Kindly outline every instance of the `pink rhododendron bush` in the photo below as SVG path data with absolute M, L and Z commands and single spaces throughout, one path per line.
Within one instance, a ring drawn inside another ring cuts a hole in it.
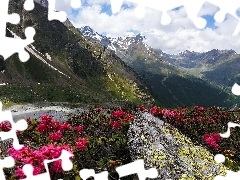
M 197 106 L 195 106 L 192 108 L 165 109 L 164 109 L 155 106 L 150 109 L 150 113 L 159 118 L 172 125 L 178 129 L 184 134 L 197 144 L 205 145 L 208 150 L 215 155 L 216 154 L 221 154 L 225 155 L 226 159 L 224 165 L 228 168 L 233 171 L 238 171 L 240 163 L 240 151 L 239 153 L 240 145 L 240 134 L 239 127 L 231 128 L 231 134 L 229 138 L 222 138 L 219 133 L 223 134 L 227 132 L 228 126 L 227 127 L 228 122 L 239 123 L 238 119 L 234 112 L 228 111 L 215 107 L 206 108 Z
M 73 170 L 66 172 L 64 172 L 61 166 L 61 160 L 55 161 L 49 165 L 49 168 L 51 179 L 57 179 L 61 178 L 66 179 L 80 179 L 79 172 L 83 168 L 95 169 L 97 173 L 106 170 L 109 172 L 109 179 L 115 179 L 118 177 L 115 169 L 116 166 L 129 163 L 131 161 L 127 145 L 127 139 L 126 135 L 129 124 L 134 118 L 132 114 L 127 112 L 122 109 L 116 109 L 105 111 L 101 108 L 95 108 L 97 109 L 92 109 L 87 112 L 83 112 L 77 115 L 70 114 L 68 120 L 65 122 L 59 122 L 47 114 L 43 114 L 40 120 L 28 118 L 28 129 L 18 133 L 19 142 L 25 146 L 22 149 L 16 150 L 11 146 L 8 150 L 9 155 L 15 159 L 16 164 L 14 168 L 5 170 L 6 177 L 10 179 L 17 179 L 26 178 L 21 167 L 26 164 L 31 164 L 34 168 L 33 174 L 36 175 L 46 172 L 43 162 L 45 159 L 49 160 L 59 157 L 62 149 L 66 150 L 74 155 L 71 159 L 73 163 Z M 5 122 L 1 124 L 1 131 L 7 131 L 11 129 L 11 125 Z
M 30 164 L 35 168 L 33 174 L 36 175 L 45 172 L 45 168 L 43 162 L 44 159 L 49 159 L 58 158 L 63 148 L 74 155 L 71 159 L 74 168 L 70 171 L 64 172 L 61 167 L 61 159 L 53 163 L 49 164 L 50 175 L 52 179 L 80 179 L 79 172 L 83 168 L 95 169 L 96 173 L 107 170 L 109 173 L 109 179 L 118 179 L 118 175 L 115 170 L 116 166 L 130 163 L 132 161 L 127 143 L 128 139 L 127 134 L 130 124 L 134 119 L 134 115 L 136 111 L 147 111 L 146 107 L 142 106 L 136 109 L 114 108 L 110 110 L 106 110 L 101 107 L 82 112 L 78 114 L 70 114 L 67 121 L 63 122 L 59 122 L 47 114 L 43 114 L 41 119 L 27 119 L 28 125 L 28 129 L 18 133 L 19 142 L 25 146 L 21 149 L 16 151 L 12 146 L 7 150 L 8 154 L 14 158 L 16 164 L 14 168 L 4 169 L 7 179 L 17 179 L 26 178 L 22 170 L 23 165 Z M 153 107 L 149 109 L 150 113 L 175 127 L 197 144 L 204 145 L 211 153 L 216 154 L 221 153 L 227 157 L 225 163 L 226 167 L 235 171 L 239 170 L 240 158 L 239 130 L 236 128 L 231 130 L 231 136 L 225 139 L 221 138 L 218 133 L 223 133 L 227 131 L 227 124 L 229 121 L 234 122 L 238 121 L 232 112 L 227 112 L 215 107 L 205 108 L 196 106 L 191 108 L 168 109 Z M 5 122 L 0 124 L 0 131 L 7 131 L 11 129 L 11 125 Z M 133 179 L 133 176 L 129 176 L 125 179 Z

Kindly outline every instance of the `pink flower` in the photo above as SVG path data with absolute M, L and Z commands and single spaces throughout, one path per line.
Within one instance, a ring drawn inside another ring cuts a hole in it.
M 219 147 L 219 145 L 215 143 L 213 147 L 216 149 L 220 148 Z
M 221 138 L 220 134 L 216 133 L 215 133 L 210 136 L 217 142 L 218 142 L 222 139 Z
M 206 143 L 210 146 L 214 146 L 216 142 L 215 141 L 212 137 L 208 137 L 210 138 L 205 139 Z
M 54 158 L 58 158 L 60 156 L 61 152 L 61 148 L 56 147 L 55 148 L 53 144 L 49 144 L 48 146 L 42 146 L 40 150 L 41 150 L 42 154 L 48 158 L 46 159 L 50 159 L 49 160 Z
M 146 106 L 141 105 L 139 108 L 136 109 L 142 111 L 147 109 L 144 107 Z
M 211 136 L 208 134 L 204 134 L 203 136 L 205 140 Z
M 99 112 L 103 110 L 103 108 L 101 107 L 99 107 L 95 110 Z
M 120 127 L 120 123 L 118 121 L 114 121 L 112 126 L 113 126 L 114 129 L 118 130 Z
M 12 126 L 9 122 L 5 121 L 3 122 L 1 122 L 0 125 L 0 130 L 4 131 L 2 132 L 7 132 L 11 130 Z
M 170 112 L 172 113 L 170 114 L 174 117 L 172 118 L 179 119 L 181 118 L 181 114 L 179 113 L 175 110 L 174 110 Z
M 71 126 L 69 123 L 65 122 L 61 125 L 60 129 L 61 131 L 68 130 Z
M 47 126 L 45 124 L 41 123 L 38 125 L 38 129 L 40 133 L 46 132 L 47 130 Z
M 62 160 L 60 159 L 61 160 L 54 161 L 52 165 L 51 170 L 55 172 L 56 173 L 63 173 L 64 171 L 62 168 Z
M 83 126 L 78 125 L 80 126 L 76 126 L 73 128 L 79 132 L 82 132 L 83 130 Z
M 124 114 L 125 116 L 125 112 L 121 111 L 123 110 L 118 110 L 113 112 L 112 111 L 112 115 L 117 118 L 119 118 L 123 116 Z
M 157 107 L 155 106 L 150 109 L 150 113 L 155 116 L 159 114 L 159 111 Z
M 60 141 L 62 139 L 61 132 L 59 131 L 55 132 L 49 134 L 49 138 L 54 141 Z
M 29 121 L 31 120 L 29 116 L 26 120 L 27 122 L 31 122 Z
M 221 116 L 218 114 L 215 115 L 217 119 L 221 119 Z
M 21 179 L 25 179 L 26 177 L 26 176 L 23 171 L 20 167 L 17 167 L 17 170 L 15 172 L 17 177 Z
M 164 109 L 160 112 L 162 112 L 164 116 L 168 117 L 168 116 L 172 115 L 170 111 L 166 109 Z
M 47 124 L 51 123 L 52 119 L 52 116 L 48 116 L 47 114 L 43 114 L 42 116 L 41 123 Z
M 207 122 L 208 121 L 214 124 L 217 122 L 215 120 L 211 118 L 207 118 Z
M 228 112 L 224 111 L 221 113 L 225 116 L 228 114 L 226 113 Z
M 65 144 L 61 146 L 61 150 L 63 150 L 63 149 L 73 154 L 73 150 L 72 150 L 70 145 L 69 144 Z
M 43 169 L 39 167 L 33 166 L 33 175 L 36 175 L 41 174 L 44 169 Z
M 195 110 L 202 111 L 200 112 L 205 112 L 206 110 L 204 107 L 194 106 Z
M 52 123 L 55 131 L 56 131 L 60 130 L 61 126 L 61 123 L 57 121 L 53 120 L 52 119 Z
M 76 147 L 77 148 L 82 150 L 86 150 L 88 142 L 86 138 L 79 138 L 77 142 L 75 143 Z

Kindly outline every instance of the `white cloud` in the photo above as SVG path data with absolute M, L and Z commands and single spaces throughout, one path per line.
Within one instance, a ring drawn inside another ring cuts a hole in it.
M 202 7 L 198 14 L 199 16 L 206 15 L 212 15 L 216 13 L 218 10 L 219 12 L 219 8 L 216 6 L 207 2 L 205 2 Z
M 184 8 L 180 8 L 176 10 L 169 11 L 172 20 L 171 24 L 165 26 L 161 25 L 162 12 L 148 8 L 146 8 L 146 12 L 144 18 L 137 18 L 134 14 L 135 6 L 125 9 L 123 9 L 115 15 L 109 15 L 102 12 L 102 4 L 110 4 L 110 0 L 102 0 L 96 1 L 90 0 L 87 1 L 88 5 L 81 8 L 75 19 L 72 19 L 73 24 L 79 28 L 87 24 L 99 33 L 105 33 L 112 36 L 122 36 L 127 35 L 129 30 L 137 30 L 145 35 L 147 43 L 152 47 L 161 49 L 164 52 L 171 54 L 175 54 L 187 50 L 201 52 L 208 51 L 212 49 L 232 49 L 239 53 L 240 53 L 239 47 L 240 43 L 239 36 L 231 36 L 238 22 L 233 16 L 228 15 L 227 20 L 222 23 L 215 22 L 216 29 L 206 28 L 202 30 L 196 28 L 194 24 L 187 16 L 187 14 Z M 205 3 L 198 15 L 201 16 L 205 14 L 212 15 L 218 11 L 218 7 Z M 60 0 L 66 4 L 68 0 Z

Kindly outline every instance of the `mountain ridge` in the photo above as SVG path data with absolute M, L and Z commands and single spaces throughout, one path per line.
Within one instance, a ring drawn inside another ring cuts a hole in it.
M 184 54 L 187 58 L 186 53 L 190 56 L 197 56 L 201 57 L 205 55 L 206 57 L 210 52 L 212 55 L 212 57 L 216 56 L 216 52 L 219 50 L 213 50 L 204 54 L 186 51 L 177 55 L 170 55 L 165 53 L 159 49 L 154 49 L 147 45 L 144 41 L 145 37 L 143 37 L 139 34 L 132 37 L 128 36 L 115 38 L 108 38 L 105 36 L 101 36 L 88 26 L 87 29 L 88 33 L 83 32 L 84 28 L 77 29 L 86 37 L 96 42 L 102 43 L 102 39 L 108 39 L 108 44 L 103 44 L 105 47 L 110 49 L 116 53 L 120 58 L 146 78 L 148 79 L 149 83 L 152 88 L 152 94 L 158 97 L 157 100 L 158 101 L 165 99 L 167 103 L 166 96 L 171 97 L 170 99 L 178 106 L 191 105 L 196 105 L 197 102 L 204 105 L 208 104 L 195 99 L 193 93 L 189 92 L 192 91 L 199 92 L 199 94 L 202 94 L 202 99 L 216 99 L 220 98 L 213 94 L 211 95 L 215 98 L 210 97 L 206 98 L 204 94 L 209 94 L 209 91 L 212 91 L 218 94 L 224 93 L 225 98 L 228 96 L 232 98 L 230 91 L 226 91 L 221 88 L 216 84 L 212 83 L 206 79 L 202 73 L 201 68 L 197 69 L 196 68 L 197 65 L 204 65 L 205 62 L 199 63 L 197 59 L 195 61 L 195 68 L 191 69 L 186 69 L 183 65 L 188 65 L 188 61 L 192 61 L 192 57 L 187 60 L 184 64 L 182 63 Z M 175 83 L 182 85 L 177 88 L 182 90 L 183 95 L 176 91 L 176 87 L 177 87 Z M 233 51 L 219 51 L 224 53 L 228 52 L 229 56 L 236 53 Z M 188 97 L 185 95 L 185 101 L 189 102 L 184 104 L 183 94 L 193 94 Z M 206 60 L 210 67 L 212 62 L 206 58 Z M 94 38 L 94 34 L 98 34 L 98 39 Z M 197 86 L 207 89 L 205 90 L 200 90 Z M 160 91 L 164 92 L 165 91 L 164 95 L 161 95 Z M 175 80 L 178 79 L 180 83 Z M 194 98 L 193 102 L 190 101 Z M 164 102 L 163 105 L 167 105 Z M 168 82 L 168 86 L 166 85 Z
M 1 69 L 0 82 L 5 83 L 1 88 L 0 99 L 5 102 L 12 103 L 17 103 L 37 101 L 54 101 L 90 103 L 103 103 L 111 101 L 121 101 L 131 103 L 137 103 L 144 102 L 148 104 L 153 102 L 153 98 L 149 95 L 144 83 L 143 78 L 138 75 L 133 69 L 129 67 L 115 55 L 101 45 L 91 42 L 80 34 L 72 25 L 70 21 L 62 23 L 56 20 L 48 21 L 47 14 L 47 8 L 36 2 L 34 10 L 27 12 L 23 10 L 24 0 L 19 1 L 9 1 L 9 10 L 17 13 L 22 17 L 20 23 L 16 25 L 7 24 L 7 36 L 12 37 L 14 32 L 19 37 L 24 39 L 24 28 L 31 26 L 35 27 L 36 33 L 33 43 L 25 48 L 30 54 L 30 60 L 22 64 L 15 54 L 5 61 L 1 60 Z

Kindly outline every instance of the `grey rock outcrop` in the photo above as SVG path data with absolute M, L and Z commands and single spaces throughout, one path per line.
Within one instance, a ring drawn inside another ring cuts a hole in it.
M 145 168 L 150 168 L 154 167 L 158 170 L 159 174 L 157 179 L 170 179 L 174 180 L 181 179 L 195 179 L 208 180 L 213 178 L 218 175 L 225 175 L 227 169 L 221 164 L 217 164 L 214 159 L 214 157 L 206 148 L 199 146 L 195 145 L 191 140 L 182 134 L 175 128 L 169 124 L 165 123 L 161 120 L 153 116 L 147 112 L 140 112 L 136 114 L 136 115 L 134 120 L 130 126 L 128 133 L 128 144 L 130 149 L 131 155 L 133 160 L 140 159 L 144 159 L 145 164 Z

